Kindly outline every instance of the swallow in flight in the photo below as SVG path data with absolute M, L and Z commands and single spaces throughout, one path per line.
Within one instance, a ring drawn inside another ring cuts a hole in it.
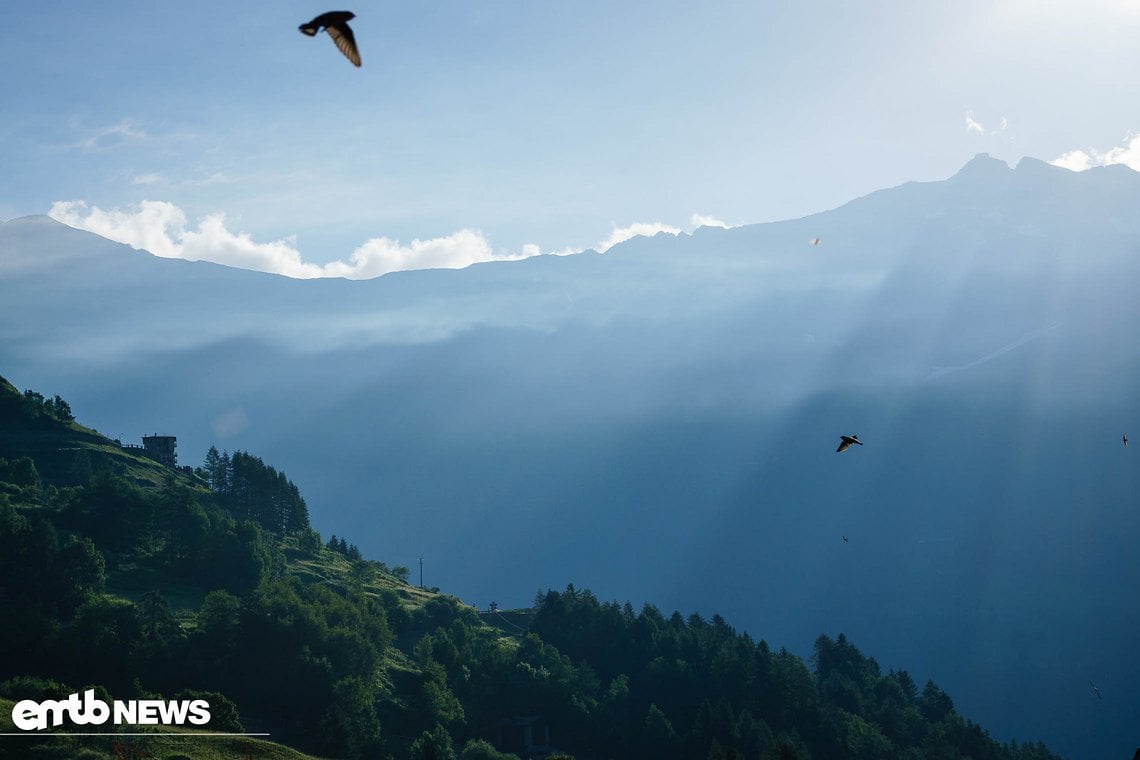
M 353 12 L 346 11 L 331 11 L 319 15 L 311 21 L 299 26 L 299 30 L 307 36 L 315 36 L 323 26 L 338 48 L 355 67 L 361 67 L 361 59 L 353 33 L 347 22 L 355 17 Z

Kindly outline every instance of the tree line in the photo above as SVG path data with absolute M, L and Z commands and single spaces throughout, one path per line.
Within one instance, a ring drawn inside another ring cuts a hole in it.
M 212 445 L 199 472 L 213 492 L 220 497 L 221 503 L 237 516 L 254 520 L 265 529 L 278 534 L 293 534 L 310 527 L 307 506 L 298 489 L 285 475 L 248 452 L 220 453 Z

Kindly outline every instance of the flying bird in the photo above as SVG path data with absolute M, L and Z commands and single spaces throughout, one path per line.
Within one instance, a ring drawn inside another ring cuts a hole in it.
M 816 246 L 820 245 L 821 241 L 821 237 L 814 237 L 809 241 L 811 245 Z
M 355 17 L 354 13 L 347 11 L 331 11 L 322 14 L 305 24 L 299 25 L 299 30 L 307 36 L 315 36 L 322 27 L 327 31 L 337 47 L 354 66 L 361 67 L 361 59 L 353 33 L 347 22 Z
M 1123 437 L 1123 446 L 1126 447 L 1128 446 L 1128 438 L 1126 434 L 1124 434 Z
M 863 443 L 858 439 L 857 435 L 854 434 L 850 436 L 846 435 L 841 435 L 841 442 L 839 446 L 836 450 L 836 453 L 841 453 L 854 444 L 863 445 Z
M 848 541 L 848 537 L 845 535 L 843 535 L 842 538 L 843 542 L 847 543 Z
M 1090 680 L 1089 682 L 1091 689 L 1095 692 L 1099 699 L 1103 699 L 1099 690 L 1097 686 Z

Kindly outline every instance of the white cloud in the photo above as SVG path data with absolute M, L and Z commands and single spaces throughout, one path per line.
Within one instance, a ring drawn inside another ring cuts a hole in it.
M 636 222 L 626 227 L 619 228 L 614 223 L 610 236 L 595 246 L 595 251 L 604 252 L 615 245 L 637 236 L 653 236 L 663 231 L 675 235 L 685 232 L 690 232 L 702 226 L 729 229 L 733 226 L 716 217 L 698 213 L 694 213 L 690 215 L 688 228 L 683 228 L 659 222 Z M 575 252 L 567 250 L 562 254 Z
M 1092 164 L 1092 159 L 1088 154 L 1081 150 L 1074 150 L 1064 154 L 1050 162 L 1051 164 L 1074 171 L 1082 171 L 1089 168 Z
M 635 222 L 625 227 L 619 227 L 613 222 L 611 233 L 606 239 L 595 244 L 592 249 L 602 254 L 619 243 L 624 242 L 636 236 L 652 236 L 662 232 L 677 235 L 683 232 L 690 232 L 702 226 L 730 229 L 734 226 L 716 217 L 697 213 L 690 214 L 688 227 L 684 228 L 660 222 Z M 584 252 L 581 248 L 566 247 L 560 250 L 547 252 L 551 255 L 564 256 Z
M 149 174 L 135 175 L 130 180 L 132 185 L 147 185 L 156 184 L 162 182 L 163 178 L 160 174 L 154 173 L 147 173 Z
M 136 126 L 131 119 L 123 119 L 117 124 L 102 128 L 97 130 L 80 141 L 76 146 L 86 150 L 90 150 L 113 147 L 126 142 L 147 139 L 149 136 L 146 131 Z
M 965 118 L 965 126 L 967 131 L 974 132 L 980 135 L 985 135 L 985 129 L 983 125 L 974 119 L 972 111 L 967 111 Z
M 222 213 L 207 214 L 191 226 L 183 210 L 170 202 L 145 200 L 133 208 L 105 210 L 82 201 L 56 201 L 48 213 L 58 221 L 149 252 L 160 257 L 210 261 L 214 263 L 297 278 L 339 277 L 349 279 L 368 279 L 395 271 L 437 268 L 462 268 L 478 262 L 518 260 L 542 254 L 538 245 L 527 243 L 518 251 L 495 250 L 482 232 L 465 228 L 449 235 L 426 240 L 414 239 L 408 245 L 387 237 L 371 238 L 354 250 L 348 260 L 337 260 L 323 265 L 305 261 L 292 236 L 269 242 L 257 242 L 246 232 L 231 232 Z M 614 224 L 609 236 L 594 247 L 600 253 L 636 236 L 652 236 L 664 231 L 675 236 L 687 230 L 660 222 L 636 222 L 622 228 Z M 690 216 L 688 231 L 704 226 L 727 228 L 733 226 L 713 216 L 695 213 Z M 558 255 L 581 253 L 581 249 L 568 248 L 551 253 Z
M 180 250 L 179 257 L 191 260 L 205 260 L 251 270 L 275 273 L 297 278 L 311 278 L 324 276 L 321 266 L 303 261 L 301 254 L 294 246 L 295 239 L 291 237 L 267 243 L 255 243 L 248 233 L 232 233 L 226 228 L 224 214 L 210 214 L 199 220 L 197 230 L 185 229 L 180 230 Z
M 1078 149 L 1066 153 L 1049 163 L 1075 171 L 1082 171 L 1094 166 L 1103 166 L 1121 164 L 1127 166 L 1133 170 L 1140 171 L 1140 132 L 1126 136 L 1124 144 L 1113 148 L 1103 153 L 1094 149 L 1087 152 Z
M 707 227 L 717 227 L 727 229 L 731 228 L 731 225 L 715 217 L 704 215 L 697 213 L 693 213 L 690 218 L 690 226 L 694 229 L 704 226 Z
M 193 186 L 204 186 L 218 184 L 230 183 L 234 181 L 231 177 L 220 171 L 206 176 L 188 180 L 184 183 Z
M 474 230 L 464 229 L 447 236 L 425 240 L 416 239 L 404 246 L 399 241 L 384 237 L 370 239 L 354 251 L 349 262 L 336 261 L 324 266 L 325 275 L 358 279 L 374 277 L 388 272 L 413 269 L 438 268 L 462 268 L 474 263 L 498 260 L 515 260 L 539 254 L 538 246 L 526 244 L 521 253 L 495 252 L 483 234 Z
M 1140 171 L 1140 133 L 1128 136 L 1126 144 L 1110 149 L 1102 158 L 1101 164 L 1106 165 L 1123 164 L 1134 170 Z
M 993 137 L 1003 135 L 1006 131 L 1009 125 L 1008 119 L 1004 116 L 999 117 L 998 126 L 994 129 L 988 131 L 984 124 L 979 121 L 975 118 L 972 109 L 965 113 L 964 122 L 966 131 L 981 136 L 988 136 Z
M 595 247 L 597 251 L 604 252 L 616 245 L 637 236 L 652 236 L 662 232 L 677 235 L 682 232 L 681 228 L 658 222 L 636 222 L 628 226 L 619 228 L 614 224 L 610 236 Z
M 185 178 L 169 177 L 157 172 L 126 175 L 130 185 L 143 186 L 149 186 L 161 184 L 169 186 L 202 187 L 213 185 L 234 183 L 236 179 L 220 171 L 208 175 L 200 173 L 193 177 Z
M 541 253 L 537 245 L 526 244 L 519 253 L 494 251 L 481 232 L 465 229 L 445 237 L 413 241 L 408 245 L 383 237 L 370 239 L 354 251 L 349 261 L 336 261 L 323 265 L 304 261 L 293 236 L 266 243 L 255 242 L 248 233 L 229 231 L 223 214 L 211 214 L 199 219 L 196 228 L 189 225 L 185 213 L 173 204 L 161 201 L 142 201 L 135 210 L 103 210 L 80 201 L 58 201 L 51 208 L 48 215 L 61 222 L 150 252 L 161 257 L 208 261 L 231 266 L 299 278 L 334 277 L 365 279 L 400 270 L 434 268 L 461 268 L 480 261 L 521 259 Z
M 90 231 L 107 238 L 145 249 L 158 256 L 172 258 L 181 257 L 180 247 L 172 238 L 168 230 L 175 230 L 177 235 L 185 227 L 186 219 L 182 210 L 170 203 L 158 201 L 143 201 L 135 212 L 126 212 L 118 210 L 104 211 L 97 207 L 88 207 L 84 201 L 56 201 L 48 212 L 49 216 L 65 224 Z

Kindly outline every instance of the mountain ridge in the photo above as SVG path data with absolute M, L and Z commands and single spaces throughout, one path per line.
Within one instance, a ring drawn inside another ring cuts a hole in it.
M 1140 577 L 1125 538 L 1140 530 L 1127 505 L 1140 485 L 1119 437 L 1140 418 L 1140 348 L 1131 333 L 1140 316 L 1133 290 L 1140 277 L 1140 182 L 1131 170 L 1004 169 L 980 160 L 986 180 L 962 176 L 879 191 L 810 218 L 632 240 L 601 254 L 542 258 L 465 269 L 403 272 L 365 281 L 293 280 L 160 261 L 119 272 L 57 268 L 22 278 L 0 272 L 0 364 L 22 384 L 54 388 L 97 414 L 101 430 L 172 430 L 184 451 L 204 451 L 211 443 L 261 452 L 290 471 L 332 533 L 355 535 L 372 556 L 427 558 L 428 572 L 464 598 L 519 606 L 540 586 L 558 588 L 568 577 L 608 598 L 619 594 L 681 610 L 707 605 L 804 655 L 818 631 L 841 629 L 882 656 L 946 685 L 968 712 L 1007 736 L 1041 736 L 1068 754 L 1080 755 L 1094 727 L 1101 755 L 1125 742 L 1126 722 L 1057 687 L 1057 678 L 1123 695 L 1140 673 L 1124 639 L 1140 622 L 1121 590 Z M 1023 661 L 995 664 L 985 689 L 966 680 L 1012 640 L 1027 641 Z M 1071 669 L 1051 676 L 1034 665 L 1058 647 L 1081 653 Z M 837 435 L 855 430 L 868 445 L 836 457 Z M 1095 648 L 1082 620 L 1098 620 Z M 1054 599 L 1017 591 L 1045 587 Z
M 618 244 L 603 254 L 589 248 L 569 255 L 544 254 L 519 260 L 478 262 L 465 268 L 493 265 L 510 265 L 534 259 L 559 259 L 580 255 L 619 255 L 629 242 L 648 237 L 653 240 L 666 237 L 681 239 L 733 231 L 778 225 L 802 223 L 810 224 L 827 215 L 861 204 L 884 193 L 892 195 L 905 188 L 962 187 L 974 189 L 978 182 L 998 185 L 996 190 L 1003 191 L 1020 187 L 1026 182 L 1035 182 L 1045 177 L 1084 187 L 1098 181 L 1110 173 L 1117 185 L 1131 182 L 1135 191 L 1140 192 L 1140 173 L 1122 164 L 1091 167 L 1081 172 L 1075 172 L 1029 156 L 1021 157 L 1014 167 L 986 153 L 978 153 L 951 176 L 942 180 L 906 182 L 896 186 L 875 191 L 848 201 L 834 208 L 820 211 L 798 218 L 740 225 L 728 228 L 702 226 L 691 232 L 670 233 L 658 232 L 651 236 L 640 235 Z M 46 227 L 47 220 L 70 229 L 78 229 L 45 215 L 30 215 L 0 222 L 0 226 L 11 224 Z M 255 271 L 236 266 L 195 259 L 194 263 L 204 263 L 242 271 Z M 156 258 L 189 261 L 175 257 L 160 257 L 143 248 L 127 247 L 148 253 Z M 398 274 L 393 272 L 364 280 L 371 281 Z M 342 277 L 308 278 L 326 280 L 346 280 Z M 448 269 L 405 270 L 406 271 L 456 271 Z M 257 272 L 277 277 L 299 279 L 273 273 Z M 104 240 L 110 240 L 92 232 L 88 233 Z

